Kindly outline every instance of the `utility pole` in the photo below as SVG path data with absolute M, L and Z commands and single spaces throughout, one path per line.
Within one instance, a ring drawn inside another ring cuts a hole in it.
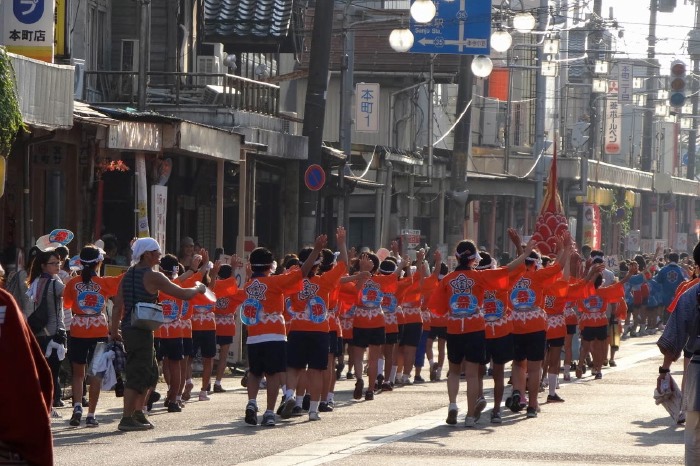
M 534 208 L 535 217 L 538 213 L 542 203 L 544 186 L 544 162 L 543 153 L 545 150 L 545 138 L 544 134 L 545 130 L 546 102 L 546 77 L 542 75 L 542 69 L 536 70 L 537 75 L 536 80 L 536 101 L 535 124 L 535 144 L 533 148 L 533 157 L 536 161 L 539 156 L 539 160 L 536 165 L 535 176 L 536 183 L 535 184 Z M 549 13 L 548 0 L 540 0 L 540 6 L 538 10 L 538 24 L 541 31 L 543 31 L 547 24 L 547 17 Z M 537 50 L 538 65 L 541 66 L 544 61 L 544 52 L 543 47 L 539 46 Z
M 141 0 L 140 3 L 139 43 L 138 86 L 138 110 L 142 112 L 146 110 L 147 94 L 147 76 L 150 60 L 150 33 L 151 11 L 151 0 Z
M 600 114 L 598 101 L 601 100 L 596 97 L 595 93 L 591 92 L 589 98 L 590 124 L 589 128 L 590 136 L 588 143 L 589 154 L 588 159 L 597 159 L 596 155 L 598 147 L 599 137 L 599 127 L 600 123 L 599 116 Z M 602 0 L 595 0 L 593 5 L 594 23 L 594 29 L 589 35 L 589 44 L 594 44 L 588 47 L 593 50 L 594 56 L 591 64 L 595 67 L 595 62 L 598 58 L 597 54 L 599 49 L 598 47 L 602 36 L 601 31 L 601 25 L 599 20 L 602 14 Z
M 308 137 L 308 159 L 305 164 L 301 164 L 301 173 L 305 172 L 310 164 L 321 164 L 323 135 L 327 88 L 331 46 L 334 6 L 335 2 L 326 0 L 317 0 L 315 3 L 314 18 L 309 66 L 309 76 L 308 80 L 302 134 Z M 301 243 L 312 243 L 315 236 L 321 232 L 321 214 L 320 197 L 318 192 L 313 192 L 306 188 L 304 180 L 300 178 L 300 200 L 299 239 Z
M 643 171 L 650 172 L 652 168 L 653 128 L 653 122 L 655 106 L 654 93 L 658 68 L 651 62 L 655 57 L 657 10 L 658 6 L 658 0 L 650 0 L 650 16 L 648 42 L 647 56 L 649 60 L 647 67 L 645 114 L 644 112 L 641 166 Z M 656 194 L 643 193 L 641 213 L 642 217 L 642 237 L 651 237 L 651 215 L 652 211 L 651 206 L 651 197 Z
M 450 181 L 450 190 L 453 198 L 448 207 L 448 251 L 453 251 L 457 243 L 464 238 L 464 226 L 466 202 L 460 202 L 465 199 L 455 195 L 459 193 L 464 193 L 467 188 L 467 180 L 468 158 L 470 149 L 471 127 L 471 107 L 470 102 L 472 98 L 474 79 L 471 69 L 471 64 L 474 56 L 463 54 L 460 58 L 457 101 L 456 106 L 456 118 L 469 105 L 463 117 L 455 129 L 454 143 L 450 165 L 451 174 Z
M 698 124 L 697 116 L 700 109 L 700 100 L 698 93 L 700 86 L 698 86 L 698 78 L 700 75 L 700 43 L 697 42 L 697 35 L 700 30 L 700 1 L 696 1 L 695 6 L 696 7 L 694 30 L 691 34 L 695 37 L 689 36 L 688 47 L 692 62 L 693 70 L 693 76 L 690 83 L 691 92 L 692 114 L 692 128 L 689 133 L 688 146 L 688 157 L 686 178 L 694 181 L 696 170 L 696 143 Z

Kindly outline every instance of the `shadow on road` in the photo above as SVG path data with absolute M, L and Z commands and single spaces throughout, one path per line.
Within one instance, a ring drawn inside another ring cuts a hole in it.
M 684 444 L 683 435 L 679 435 L 679 430 L 684 429 L 684 426 L 675 424 L 673 420 L 667 416 L 647 421 L 643 420 L 633 422 L 633 424 L 643 429 L 647 429 L 649 431 L 632 431 L 627 433 L 636 438 L 636 445 L 650 447 L 667 444 Z

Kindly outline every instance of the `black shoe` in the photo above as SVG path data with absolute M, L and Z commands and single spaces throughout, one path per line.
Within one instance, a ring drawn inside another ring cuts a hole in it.
M 214 387 L 214 393 L 225 393 L 227 390 L 223 388 L 220 384 L 215 384 Z
M 324 401 L 319 403 L 319 412 L 332 412 L 333 410 L 334 409 L 330 406 L 329 406 L 327 402 Z
M 89 416 L 86 418 L 85 425 L 88 427 L 98 427 L 99 425 L 99 423 L 94 416 Z
M 255 403 L 249 402 L 246 407 L 245 414 L 245 422 L 250 425 L 257 425 L 258 420 L 257 415 L 258 409 Z
M 54 408 L 64 407 L 65 405 L 65 404 L 62 400 L 58 399 L 56 400 L 54 400 L 53 405 Z
M 296 406 L 294 406 L 293 410 L 292 408 L 291 416 L 294 417 L 299 417 L 303 415 L 303 412 L 302 407 Z
M 87 398 L 83 396 L 81 402 L 82 406 L 89 406 L 89 404 Z
M 80 408 L 76 406 L 74 409 L 72 416 L 69 422 L 70 425 L 76 427 L 80 425 L 80 423 L 82 415 L 82 408 Z
M 365 394 L 365 401 L 369 401 L 374 400 L 374 393 L 375 392 L 367 390 Z
M 206 392 L 208 393 L 211 392 L 211 383 L 209 383 L 206 388 Z
M 302 405 L 302 410 L 307 411 L 309 411 L 310 406 L 311 398 L 310 394 L 305 394 L 303 398 Z
M 147 404 L 147 411 L 151 411 L 155 402 L 159 401 L 161 397 L 160 393 L 156 392 L 157 391 L 152 391 L 149 396 Z
M 362 398 L 362 392 L 364 385 L 363 379 L 358 379 L 355 384 L 355 387 L 353 393 L 353 399 L 358 400 Z
M 538 414 L 537 411 L 537 409 L 533 407 L 528 407 L 526 413 L 526 417 L 529 418 L 536 418 Z
M 548 403 L 557 402 L 564 402 L 565 400 L 561 398 L 558 394 L 555 393 L 554 395 L 548 395 L 547 397 L 547 401 Z
M 353 379 L 354 377 L 353 373 L 350 371 L 348 371 L 346 375 L 346 379 L 349 380 Z
M 278 416 L 281 416 L 285 403 L 286 398 L 283 394 L 280 405 L 277 410 L 276 413 Z
M 519 392 L 520 391 L 515 390 L 510 398 L 511 404 L 510 402 L 509 408 L 513 412 L 519 412 L 523 409 L 520 405 L 521 396 Z
M 416 375 L 414 378 L 414 383 L 424 383 L 425 381 L 420 375 Z
M 170 413 L 178 413 L 182 411 L 182 410 L 178 404 L 176 403 L 169 403 L 167 407 L 167 412 Z
M 344 369 L 345 365 L 344 363 L 340 363 L 336 365 L 336 380 L 340 380 L 342 376 L 342 373 Z

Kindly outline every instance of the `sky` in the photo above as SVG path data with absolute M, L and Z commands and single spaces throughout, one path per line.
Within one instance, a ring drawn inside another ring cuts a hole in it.
M 693 26 L 695 15 L 695 6 L 688 0 L 677 0 L 677 5 L 674 13 L 657 13 L 657 57 L 660 61 L 662 74 L 669 74 L 670 62 L 677 58 L 690 63 L 686 45 L 686 38 L 689 31 Z M 624 37 L 617 42 L 617 50 L 629 53 L 629 58 L 645 58 L 647 53 L 647 42 L 649 18 L 649 0 L 603 0 L 603 7 L 602 16 L 607 19 L 609 15 L 609 9 L 613 6 L 613 16 L 624 30 Z M 620 57 L 625 55 L 616 55 Z

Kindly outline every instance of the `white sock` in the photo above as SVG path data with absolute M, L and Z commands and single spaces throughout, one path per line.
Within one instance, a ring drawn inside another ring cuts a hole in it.
M 389 381 L 393 381 L 397 378 L 396 377 L 398 366 L 394 365 L 395 366 L 392 366 L 389 379 L 391 380 Z
M 193 384 L 193 380 L 191 378 L 187 378 L 189 379 L 186 379 L 186 384 Z
M 215 382 L 215 386 L 221 386 L 221 379 L 217 379 Z
M 384 374 L 385 360 L 384 358 L 380 358 L 378 361 L 378 369 L 377 374 Z
M 285 383 L 283 386 L 282 384 L 281 390 L 282 388 L 282 393 L 286 395 L 287 391 L 287 387 Z
M 82 409 L 82 403 L 80 402 L 76 402 L 78 403 L 74 403 L 74 409 L 76 408 L 80 408 L 81 411 Z
M 286 389 L 285 392 L 284 392 L 287 399 L 290 399 L 294 397 L 294 390 L 292 389 Z
M 296 406 L 301 407 L 303 402 L 303 395 L 301 396 L 296 396 Z
M 429 364 L 432 370 L 432 367 L 434 363 L 434 359 L 433 358 L 429 358 L 431 359 L 428 359 Z
M 329 402 L 334 401 L 334 394 L 333 392 L 329 392 L 327 396 L 327 401 Z
M 176 395 L 176 401 L 179 402 L 180 402 L 182 398 L 180 398 L 182 397 L 178 395 L 177 397 Z
M 450 403 L 448 409 L 449 410 L 458 410 L 458 407 L 456 403 Z
M 95 414 L 93 413 L 88 413 L 87 416 L 87 418 L 94 418 L 95 416 Z
M 548 376 L 549 391 L 549 395 L 555 395 L 556 386 L 557 384 L 558 374 L 555 374 L 549 373 Z
M 310 404 L 309 412 L 318 412 L 318 408 L 319 402 L 317 401 L 311 401 Z
M 144 413 L 148 412 L 147 411 L 147 406 L 143 406 L 141 411 Z

